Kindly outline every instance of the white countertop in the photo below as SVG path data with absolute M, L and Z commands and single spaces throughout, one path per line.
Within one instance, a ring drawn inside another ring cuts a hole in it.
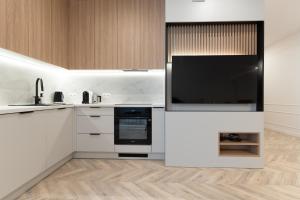
M 124 104 L 114 103 L 99 103 L 97 104 L 79 104 L 71 105 L 73 104 L 61 105 L 41 106 L 0 106 L 0 115 L 7 114 L 19 113 L 24 112 L 36 111 L 49 110 L 63 108 L 82 107 L 162 107 L 163 109 L 164 105 L 162 104 L 148 104 L 128 103 Z
M 53 105 L 49 106 L 0 106 L 0 115 L 7 114 L 19 113 L 24 112 L 36 111 L 49 110 L 63 108 L 71 108 L 75 106 L 73 105 Z
M 162 104 L 154 104 L 148 103 L 150 104 L 136 103 L 98 103 L 96 104 L 75 104 L 75 107 L 166 107 Z

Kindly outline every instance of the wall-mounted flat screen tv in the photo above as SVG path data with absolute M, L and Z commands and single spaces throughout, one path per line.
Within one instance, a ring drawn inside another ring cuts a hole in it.
M 258 90 L 259 64 L 259 60 L 257 56 L 173 56 L 172 61 L 172 103 L 197 104 L 253 104 L 257 102 Z

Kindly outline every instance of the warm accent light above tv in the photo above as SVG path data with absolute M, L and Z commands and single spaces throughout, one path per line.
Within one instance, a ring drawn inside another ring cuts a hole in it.
M 168 62 L 172 62 L 172 56 L 195 55 L 257 55 L 257 23 L 249 23 L 241 24 L 243 23 L 217 24 L 218 23 L 210 24 L 200 24 L 188 23 L 186 24 L 168 24 L 167 28 L 168 48 Z

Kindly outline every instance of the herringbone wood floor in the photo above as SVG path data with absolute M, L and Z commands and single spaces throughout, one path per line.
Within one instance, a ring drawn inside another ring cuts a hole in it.
M 90 200 L 137 199 L 146 200 L 181 200 L 185 199 L 200 200 L 261 200 L 265 199 L 270 200 L 290 200 L 300 199 L 300 138 L 297 138 L 272 132 L 266 132 L 265 143 L 266 165 L 264 169 L 257 170 L 243 169 L 219 169 L 173 168 L 165 167 L 163 161 L 125 160 L 72 160 L 48 177 L 18 199 L 43 200 L 49 199 L 54 200 L 71 200 L 75 199 Z

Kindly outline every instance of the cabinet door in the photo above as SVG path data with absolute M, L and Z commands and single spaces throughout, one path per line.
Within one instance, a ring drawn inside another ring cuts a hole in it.
M 0 0 L 0 31 L 1 29 L 0 34 L 0 48 L 6 48 L 6 30 L 5 32 L 6 28 L 6 0 Z
M 93 69 L 95 65 L 95 5 L 95 0 L 70 0 L 69 3 L 70 13 L 70 17 L 69 53 L 69 62 L 70 68 L 77 69 Z
M 28 29 L 29 21 L 29 1 L 27 0 L 7 0 L 6 3 L 6 45 L 7 49 L 26 55 L 28 55 L 29 47 L 28 41 L 29 33 L 29 27 Z
M 140 35 L 141 47 L 141 64 L 142 68 L 149 68 L 147 69 L 156 68 L 164 68 L 165 64 L 164 63 L 164 59 L 165 53 L 164 48 L 165 44 L 164 40 L 165 36 L 164 31 L 165 33 L 164 0 L 141 0 L 141 26 L 140 31 L 141 37 Z
M 45 123 L 46 141 L 46 145 L 47 153 L 46 151 L 47 168 L 50 167 L 60 161 L 64 158 L 72 153 L 73 149 L 72 147 L 73 143 L 73 115 L 73 109 L 64 109 L 60 110 L 52 110 L 43 112 L 43 119 L 48 122 Z
M 118 52 L 117 50 L 118 58 L 118 64 L 119 68 L 124 68 L 122 69 L 130 68 L 128 69 L 137 68 L 141 68 L 141 22 L 141 0 L 123 0 L 117 2 L 118 6 Z
M 42 60 L 46 62 L 51 62 L 51 34 L 52 36 L 51 27 L 51 1 L 47 0 L 30 0 L 29 3 L 29 56 L 35 58 Z
M 0 199 L 41 173 L 45 168 L 45 133 L 43 130 L 43 126 L 41 112 L 33 112 L 35 113 L 2 115 L 0 117 L 0 125 L 1 129 L 0 134 L 0 184 Z
M 69 13 L 68 0 L 52 0 L 52 12 L 51 17 L 52 23 L 52 42 L 51 47 L 52 45 L 52 63 L 56 65 L 68 68 L 68 35 L 69 17 Z
M 165 112 L 164 108 L 153 108 L 152 111 L 152 152 L 155 153 L 164 153 L 165 151 L 165 128 L 164 124 L 165 120 Z
M 117 0 L 96 0 L 95 3 L 95 67 L 102 69 L 112 69 L 117 68 L 118 63 L 117 56 L 117 40 L 118 36 L 117 29 L 118 25 L 117 20 Z
M 123 0 L 118 2 L 118 66 L 121 68 L 135 68 L 140 69 L 163 68 L 164 66 L 164 16 L 164 0 Z

